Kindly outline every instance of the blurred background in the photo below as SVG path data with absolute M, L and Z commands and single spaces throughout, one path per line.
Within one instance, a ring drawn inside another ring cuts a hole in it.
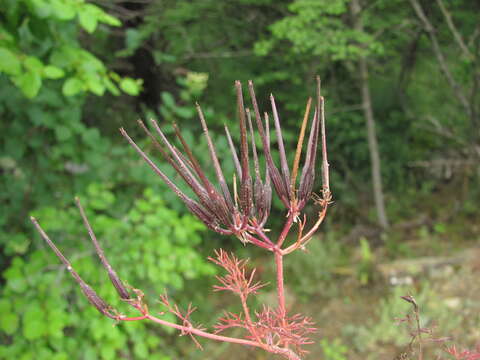
M 408 324 L 395 323 L 412 309 L 400 296 L 412 294 L 420 307 L 422 325 L 433 331 L 432 338 L 452 339 L 445 343 L 425 341 L 428 358 L 449 358 L 442 347 L 454 343 L 460 348 L 473 348 L 480 338 L 479 219 L 480 182 L 480 3 L 467 0 L 197 0 L 185 1 L 163 0 L 0 0 L 0 359 L 271 359 L 261 352 L 200 340 L 206 349 L 201 353 L 189 338 L 153 324 L 139 322 L 115 325 L 91 307 L 63 267 L 34 231 L 27 217 L 34 215 L 72 262 L 75 268 L 104 298 L 127 314 L 129 308 L 118 299 L 95 255 L 72 199 L 78 194 L 113 266 L 128 283 L 144 291 L 152 312 L 161 311 L 157 296 L 165 290 L 179 305 L 199 305 L 193 319 L 210 327 L 225 309 L 236 310 L 236 298 L 210 291 L 217 270 L 206 258 L 219 246 L 251 259 L 261 281 L 270 282 L 273 276 L 270 254 L 206 230 L 138 157 L 117 131 L 122 126 L 154 157 L 153 147 L 136 124 L 137 119 L 156 118 L 170 136 L 174 120 L 203 164 L 210 164 L 194 106 L 195 100 L 201 102 L 227 178 L 234 173 L 222 124 L 237 130 L 233 82 L 254 79 L 260 104 L 265 110 L 270 92 L 275 94 L 291 162 L 306 101 L 315 92 L 314 75 L 321 75 L 326 108 L 333 203 L 317 239 L 311 240 L 307 253 L 296 253 L 285 258 L 288 300 L 291 310 L 313 316 L 318 328 L 309 359 L 393 359 L 406 351 L 411 338 Z M 275 203 L 269 226 L 275 235 L 285 214 L 279 203 Z M 267 286 L 256 301 L 271 303 L 275 288 Z M 173 170 L 158 158 L 163 170 L 178 182 Z M 314 206 L 306 211 L 314 217 Z

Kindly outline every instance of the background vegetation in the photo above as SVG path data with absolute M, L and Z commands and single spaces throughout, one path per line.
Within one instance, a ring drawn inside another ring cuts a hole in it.
M 0 358 L 37 359 L 157 359 L 204 358 L 190 342 L 165 329 L 138 323 L 114 326 L 89 306 L 63 268 L 34 233 L 27 216 L 34 214 L 71 259 L 78 271 L 111 303 L 119 303 L 91 250 L 72 199 L 76 194 L 81 197 L 96 231 L 120 276 L 136 287 L 144 289 L 154 307 L 156 297 L 166 287 L 177 302 L 199 304 L 198 321 L 209 324 L 230 301 L 221 297 L 210 300 L 209 288 L 214 270 L 205 258 L 216 247 L 230 248 L 254 258 L 265 281 L 271 268 L 262 261 L 262 254 L 229 239 L 216 237 L 190 215 L 131 150 L 117 131 L 122 126 L 144 139 L 135 122 L 139 118 L 157 118 L 168 133 L 174 120 L 181 126 L 187 140 L 206 162 L 206 145 L 197 135 L 200 129 L 194 110 L 195 100 L 202 103 L 227 174 L 232 172 L 222 125 L 236 126 L 233 81 L 254 79 L 260 100 L 266 105 L 269 92 L 275 92 L 291 157 L 307 96 L 314 91 L 314 74 L 320 74 L 327 103 L 328 135 L 334 205 L 319 240 L 311 242 L 310 253 L 291 256 L 286 262 L 291 306 L 315 316 L 320 330 L 311 358 L 339 359 L 394 358 L 409 341 L 408 331 L 394 324 L 394 318 L 403 316 L 409 306 L 398 298 L 410 291 L 424 309 L 424 326 L 438 322 L 437 334 L 453 336 L 458 346 L 472 347 L 479 338 L 480 287 L 474 280 L 480 266 L 473 255 L 479 241 L 480 157 L 480 4 L 467 0 L 287 0 L 185 1 L 161 0 L 0 0 Z M 208 358 L 229 359 L 225 345 L 207 344 Z M 174 176 L 167 165 L 164 172 Z

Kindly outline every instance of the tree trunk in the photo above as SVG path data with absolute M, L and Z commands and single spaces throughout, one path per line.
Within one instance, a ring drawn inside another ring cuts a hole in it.
M 383 228 L 388 228 L 389 225 L 385 209 L 384 197 L 383 193 L 381 175 L 381 169 L 380 158 L 375 127 L 375 121 L 372 108 L 370 92 L 368 81 L 369 79 L 367 60 L 363 57 L 359 62 L 362 100 L 362 106 L 366 120 L 368 141 L 371 164 L 371 168 L 373 188 L 375 204 L 379 223 Z
M 382 228 L 388 228 L 389 224 L 385 208 L 384 196 L 382 187 L 380 158 L 375 127 L 375 120 L 372 107 L 369 83 L 368 63 L 365 57 L 361 57 L 359 61 L 359 68 L 360 82 L 362 101 L 362 107 L 366 121 L 368 142 L 371 164 L 372 182 L 373 186 L 374 198 L 378 221 Z M 359 0 L 351 0 L 351 12 L 355 30 L 363 32 L 363 24 L 360 13 L 361 9 Z

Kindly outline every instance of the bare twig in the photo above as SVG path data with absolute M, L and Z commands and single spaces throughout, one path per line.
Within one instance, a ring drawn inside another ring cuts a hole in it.
M 461 35 L 453 22 L 451 14 L 448 11 L 443 2 L 443 0 L 437 0 L 437 4 L 438 4 L 441 10 L 441 11 L 444 16 L 449 28 L 453 35 L 459 47 L 462 51 L 465 57 L 470 59 L 474 58 L 464 41 L 462 36 Z
M 454 95 L 458 100 L 463 107 L 466 113 L 471 117 L 472 110 L 468 101 L 464 93 L 464 89 L 457 83 L 449 69 L 445 58 L 442 52 L 436 35 L 436 31 L 434 27 L 427 17 L 423 9 L 418 0 L 409 0 L 418 17 L 421 21 L 423 25 L 425 30 L 429 36 L 432 44 L 435 55 L 440 66 L 441 70 L 445 77 L 448 83 L 453 90 Z

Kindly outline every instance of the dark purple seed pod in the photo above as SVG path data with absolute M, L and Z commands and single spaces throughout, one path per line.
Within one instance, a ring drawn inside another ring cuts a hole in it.
M 264 212 L 265 206 L 265 201 L 264 186 L 261 181 L 258 177 L 255 178 L 254 187 L 254 193 L 255 211 L 257 218 L 261 218 Z
M 238 178 L 241 179 L 242 175 L 241 167 L 236 150 L 234 144 L 227 126 L 225 125 L 224 127 L 227 138 L 232 156 Z
M 247 122 L 244 105 L 242 87 L 240 81 L 236 81 L 235 84 L 237 96 L 237 108 L 240 127 L 240 158 L 242 173 L 242 179 L 246 179 L 249 175 L 249 166 L 248 151 L 247 128 Z
M 201 220 L 207 223 L 211 223 L 215 222 L 219 219 L 208 210 L 193 200 L 190 200 L 186 202 L 187 207 L 193 212 L 193 214 L 200 218 L 200 220 Z
M 209 193 L 214 190 L 213 186 L 206 176 L 201 167 L 198 161 L 193 154 L 193 153 L 181 134 L 180 130 L 174 122 L 173 126 L 177 137 L 180 141 L 184 150 L 187 154 L 191 168 L 193 168 L 198 177 L 200 178 L 205 188 Z
M 116 318 L 110 313 L 111 307 L 107 305 L 105 301 L 99 297 L 96 293 L 80 276 L 73 268 L 68 260 L 61 252 L 51 240 L 34 217 L 31 217 L 31 220 L 34 225 L 36 229 L 47 244 L 51 248 L 55 254 L 65 266 L 75 280 L 79 285 L 90 303 L 94 306 L 103 314 L 111 318 Z
M 285 183 L 288 184 L 290 183 L 290 174 L 288 165 L 284 146 L 281 126 L 274 98 L 274 97 L 271 93 L 270 97 L 272 108 L 275 127 L 278 146 L 279 156 L 280 158 L 281 168 Z
M 263 127 L 259 109 L 254 90 L 252 81 L 249 81 L 249 89 L 253 107 L 258 130 L 262 141 L 264 153 L 268 169 L 275 189 L 280 199 L 288 209 L 290 206 L 290 195 L 288 190 L 289 182 L 285 183 L 284 179 L 275 165 L 272 158 L 270 150 L 270 145 L 267 139 L 266 133 Z M 268 118 L 268 116 L 265 112 L 265 117 Z
M 317 108 L 315 111 L 307 146 L 307 151 L 304 165 L 302 171 L 299 189 L 298 194 L 299 204 L 299 208 L 303 208 L 310 196 L 312 191 L 315 177 L 315 163 L 317 147 L 318 143 L 319 123 L 319 116 Z
M 217 179 L 221 188 L 225 202 L 229 210 L 233 212 L 234 206 L 231 195 L 224 177 L 222 169 L 216 153 L 215 147 L 211 139 L 207 125 L 205 119 L 203 112 L 199 104 L 197 102 L 196 107 L 203 130 L 207 143 L 209 150 L 210 155 Z
M 151 120 L 151 121 L 160 137 L 161 140 L 164 144 L 169 150 L 172 156 L 171 157 L 163 153 L 164 157 L 177 172 L 187 184 L 194 192 L 198 197 L 200 192 L 205 192 L 205 190 L 198 180 L 194 177 L 189 168 L 189 167 L 178 153 L 178 151 L 171 144 L 163 133 L 155 120 Z
M 271 206 L 272 194 L 272 190 L 269 179 L 265 184 L 264 187 L 264 195 L 265 207 L 261 221 L 261 226 L 263 227 L 268 219 L 268 218 L 270 214 Z
M 165 183 L 181 200 L 185 202 L 186 200 L 190 198 L 183 193 L 157 166 L 138 146 L 130 137 L 126 131 L 122 127 L 120 130 L 121 134 L 125 137 L 130 144 L 139 154 L 144 160 L 153 170 Z
M 131 298 L 129 293 L 117 274 L 111 267 L 108 272 L 109 277 L 113 285 L 116 289 L 121 299 L 126 300 Z
M 271 179 L 268 168 L 268 164 L 266 162 L 265 169 L 264 195 L 265 197 L 265 211 L 261 220 L 260 225 L 262 227 L 264 226 L 270 214 L 272 197 Z M 265 116 L 265 130 L 266 128 L 265 135 L 266 141 L 269 147 L 270 141 L 270 136 L 268 116 Z
M 254 181 L 254 192 L 253 196 L 255 204 L 255 215 L 257 216 L 257 220 L 261 218 L 264 211 L 265 204 L 263 184 L 261 178 L 259 161 L 255 142 L 255 138 L 251 118 L 251 114 L 248 108 L 247 111 L 247 116 L 250 133 L 252 150 L 254 163 L 255 180 Z
M 290 206 L 289 201 L 289 196 L 287 188 L 285 185 L 284 180 L 278 169 L 273 165 L 272 164 L 267 162 L 270 176 L 272 182 L 276 192 L 280 199 L 284 204 L 284 205 L 288 207 Z
M 100 259 L 103 266 L 107 271 L 112 283 L 116 289 L 120 297 L 125 300 L 130 298 L 130 295 L 115 271 L 110 264 L 107 259 L 102 248 L 99 243 L 93 230 L 90 224 L 83 208 L 78 197 L 76 197 L 75 200 L 81 216 L 90 238 L 95 248 L 96 252 Z
M 169 162 L 197 196 L 201 204 L 215 214 L 218 214 L 218 220 L 227 225 L 231 223 L 229 213 L 231 212 L 224 198 L 220 196 L 220 195 L 209 181 L 183 139 L 175 126 L 177 134 L 185 149 L 190 160 L 190 166 L 194 168 L 195 171 L 205 186 L 205 187 L 202 186 L 189 170 L 188 165 L 179 153 L 178 150 L 173 147 L 159 127 L 157 122 L 152 120 L 156 130 L 159 134 L 163 143 L 168 147 L 174 157 Z
M 111 307 L 87 284 L 83 282 L 84 283 L 80 283 L 81 288 L 84 294 L 87 298 L 90 303 L 101 313 L 106 316 L 110 318 L 115 319 L 115 317 L 111 312 Z
M 243 215 L 249 217 L 252 209 L 252 179 L 250 175 L 249 166 L 247 126 L 247 121 L 245 113 L 241 83 L 237 80 L 235 84 L 237 96 L 237 108 L 240 127 L 240 164 L 241 168 L 240 189 L 240 204 Z
M 314 180 L 314 172 L 310 167 L 308 172 L 302 173 L 300 185 L 298 194 L 299 204 L 299 210 L 304 207 L 310 196 L 313 188 Z
M 240 188 L 240 203 L 243 215 L 248 217 L 251 215 L 252 207 L 253 207 L 252 200 L 252 180 L 250 176 L 249 176 L 241 183 Z
M 233 224 L 233 218 L 232 214 L 236 210 L 228 208 L 223 197 L 218 197 L 218 200 L 214 201 L 212 201 L 212 206 L 214 210 L 213 213 L 216 216 L 220 219 L 220 223 L 230 228 Z
M 218 217 L 221 222 L 228 226 L 232 225 L 231 216 L 232 208 L 228 204 L 228 203 L 220 194 L 206 176 L 200 166 L 198 161 L 181 134 L 178 127 L 174 123 L 174 128 L 177 136 L 180 141 L 190 160 L 191 165 L 203 183 L 207 193 L 209 200 L 202 196 L 201 202 L 205 207 L 215 214 L 220 213 Z
M 186 201 L 186 205 L 190 212 L 191 212 L 205 224 L 210 229 L 222 234 L 231 234 L 231 231 L 221 228 L 220 224 L 216 216 L 215 216 L 207 210 L 197 203 L 192 200 L 187 202 Z
M 215 190 L 208 193 L 204 191 L 199 192 L 198 197 L 200 204 L 204 207 L 205 211 L 207 211 L 211 214 L 212 218 L 221 223 L 227 225 L 227 226 L 231 224 L 231 219 L 230 212 L 225 203 L 225 199 Z

